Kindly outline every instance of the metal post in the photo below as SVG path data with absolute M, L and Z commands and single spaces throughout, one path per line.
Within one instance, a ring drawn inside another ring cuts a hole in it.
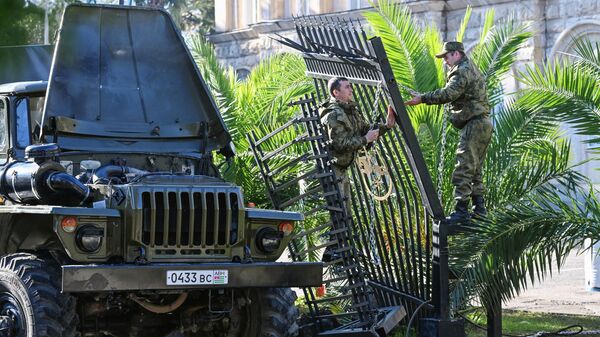
M 494 303 L 489 305 L 486 307 L 487 323 L 487 337 L 502 337 L 502 304 L 500 298 L 494 300 Z

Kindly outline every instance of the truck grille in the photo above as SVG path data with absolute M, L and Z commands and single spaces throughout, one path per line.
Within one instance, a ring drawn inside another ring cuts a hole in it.
M 240 199 L 236 193 L 226 191 L 204 192 L 160 191 L 146 191 L 141 194 L 142 208 L 142 233 L 141 242 L 151 247 L 169 248 L 190 247 L 200 247 L 225 248 L 236 243 L 238 239 L 238 234 Z

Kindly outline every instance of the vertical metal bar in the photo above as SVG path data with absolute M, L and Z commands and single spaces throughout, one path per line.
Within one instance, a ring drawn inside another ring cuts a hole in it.
M 311 46 L 312 44 L 313 46 L 315 42 L 319 43 L 319 39 L 317 34 L 316 33 L 312 23 L 310 23 L 306 26 L 306 30 L 309 35 L 309 42 L 312 42 Z M 317 46 L 314 46 L 313 48 L 315 53 L 318 53 L 319 51 Z
M 150 195 L 150 217 L 151 221 L 150 236 L 150 245 L 152 248 L 155 247 L 156 231 L 156 212 L 157 214 L 156 203 L 155 192 L 148 192 Z
M 336 42 L 333 36 L 333 33 L 331 28 L 327 20 L 325 20 L 321 17 L 319 17 L 319 31 L 321 32 L 321 36 L 323 39 L 322 44 L 330 46 L 336 46 Z
M 414 190 L 410 184 L 407 184 L 405 192 L 405 196 L 407 216 L 407 224 L 408 228 L 405 229 L 405 245 L 407 254 L 406 255 L 410 262 L 411 268 L 409 269 L 411 274 L 409 276 L 411 281 L 410 286 L 410 291 L 419 297 L 418 288 L 418 279 L 415 270 L 419 268 L 415 257 L 414 236 L 414 229 L 413 225 L 416 220 L 414 214 L 416 208 L 418 204 Z M 404 176 L 407 182 L 413 180 L 412 176 L 403 164 L 401 164 Z M 401 146 L 401 148 L 404 158 L 408 158 L 408 153 L 405 146 Z
M 360 236 L 361 240 L 358 240 L 360 246 L 365 246 L 364 253 L 371 262 L 374 256 L 372 251 L 368 248 L 367 249 L 369 241 L 367 231 L 369 226 L 364 224 L 369 222 L 369 216 L 368 212 L 363 205 L 358 199 L 353 198 L 352 203 L 357 215 L 357 221 L 356 225 L 357 231 Z M 372 279 L 382 279 L 382 271 L 380 267 L 371 263 L 366 264 L 368 273 Z M 355 183 L 355 186 L 361 188 L 363 196 L 366 192 L 362 179 L 358 177 L 355 169 L 351 170 L 352 174 L 352 178 Z
M 400 230 L 402 234 L 403 247 L 408 247 L 409 241 L 406 235 L 407 231 L 407 222 L 411 220 L 408 211 L 404 212 L 409 205 L 406 182 L 408 181 L 405 173 L 404 178 L 398 177 L 398 179 L 392 179 L 395 182 L 396 198 L 397 203 L 400 209 L 399 215 L 401 226 Z M 408 252 L 402 253 L 399 249 L 401 260 L 400 267 L 402 275 L 402 282 L 401 287 L 404 292 L 410 293 L 410 288 L 409 290 L 410 283 L 407 277 L 407 273 L 411 268 L 411 264 Z M 398 162 L 403 163 L 403 162 L 396 148 L 390 145 L 388 141 L 384 137 L 382 143 L 387 150 L 388 157 L 394 155 L 400 160 L 390 160 L 390 161 L 394 167 L 395 172 L 401 173 L 402 172 L 406 173 L 406 170 L 398 167 Z M 401 238 L 397 235 L 399 235 L 397 230 L 395 234 L 397 242 L 401 242 Z
M 329 94 L 326 81 L 323 79 L 315 79 L 317 90 L 316 89 L 318 99 L 319 101 L 323 101 L 329 98 Z M 321 87 L 321 90 L 317 89 Z
M 183 208 L 180 191 L 175 192 L 176 198 L 176 203 L 177 207 L 176 214 L 176 246 L 179 247 L 181 246 L 182 218 L 182 208 Z
M 194 191 L 195 190 L 191 189 L 189 190 L 188 205 L 190 210 L 189 213 L 189 222 L 188 243 L 189 247 L 193 247 L 194 243 L 193 240 L 194 236 L 193 236 L 195 229 L 195 210 L 194 195 Z
M 364 48 L 357 39 L 357 35 L 355 33 L 352 21 L 351 20 L 346 23 L 346 27 L 345 28 L 342 32 L 347 38 L 352 48 L 356 49 L 362 52 L 364 52 Z M 356 53 L 355 50 L 354 53 Z
M 431 253 L 432 249 L 432 245 L 431 238 L 433 234 L 431 228 L 433 224 L 432 218 L 427 214 L 425 208 L 423 210 L 424 216 L 426 220 L 426 228 L 425 226 L 426 234 L 426 241 L 425 246 L 427 247 L 426 252 L 426 259 L 425 257 L 426 265 L 426 272 L 425 283 L 427 287 L 427 295 L 426 299 L 431 299 L 431 265 L 432 257 Z
M 207 220 L 207 212 L 206 193 L 200 193 L 201 205 L 200 205 L 202 210 L 201 223 L 201 238 L 202 248 L 206 247 L 207 242 L 206 239 L 207 225 L 208 227 Z
M 370 263 L 377 272 L 376 273 L 377 277 L 374 278 L 385 284 L 390 284 L 392 283 L 388 276 L 388 272 L 386 267 L 389 267 L 389 263 L 386 263 L 386 259 L 385 254 L 380 244 L 383 241 L 377 237 L 377 231 L 380 224 L 375 216 L 375 223 L 371 223 L 371 215 L 369 211 L 364 210 L 366 217 L 364 225 L 361 224 L 361 229 L 364 228 L 365 236 L 363 239 L 368 248 L 367 251 L 371 249 L 375 249 L 374 255 L 376 253 L 383 262 L 378 264 Z M 362 197 L 361 199 L 368 201 L 371 197 L 368 193 L 364 180 L 356 176 L 362 174 L 360 173 L 354 175 L 354 179 L 355 183 L 358 182 L 355 186 L 360 186 L 360 190 Z M 367 235 L 371 236 L 371 229 L 375 238 L 375 247 L 370 247 L 370 238 L 366 237 Z M 370 207 L 367 203 L 365 206 Z M 373 229 L 369 227 L 373 225 Z M 368 255 L 371 259 L 371 254 Z M 356 174 L 355 170 L 352 171 Z
M 163 216 L 163 246 L 166 247 L 168 246 L 169 232 L 169 216 L 170 211 L 168 197 L 168 191 L 164 190 L 166 191 L 163 191 L 163 207 L 164 211 Z
M 369 114 L 374 110 L 373 107 L 372 102 L 367 95 L 363 91 L 363 89 L 361 85 L 356 85 L 352 87 L 357 94 L 355 97 L 363 110 L 363 115 L 365 115 L 367 121 L 370 123 L 372 122 L 372 116 Z
M 214 214 L 213 219 L 213 244 L 218 247 L 219 240 L 218 242 L 218 237 L 220 221 L 220 210 L 218 198 L 218 190 L 211 194 L 213 194 L 213 210 Z
M 299 39 L 299 43 L 304 47 L 308 49 L 310 49 L 308 44 L 306 43 L 305 38 L 302 33 L 301 30 L 301 22 L 299 18 L 295 17 L 293 19 L 296 32 Z
M 402 232 L 405 250 L 405 255 L 406 271 L 412 273 L 415 267 L 413 263 L 415 262 L 409 249 L 412 243 L 412 238 L 411 234 L 412 228 L 411 224 L 414 220 L 412 214 L 412 205 L 414 201 L 413 192 L 410 184 L 411 178 L 410 171 L 406 169 L 403 159 L 396 161 L 392 161 L 393 164 L 399 163 L 401 169 L 395 168 L 398 172 L 403 174 L 404 179 L 399 179 L 401 183 L 401 188 L 404 198 L 404 207 L 406 219 L 404 217 L 404 213 L 401 217 L 402 224 Z M 395 154 L 397 158 L 406 158 L 407 154 L 403 141 L 400 141 L 398 147 L 387 145 Z M 408 279 L 406 291 L 413 294 L 414 279 L 413 279 L 412 275 L 405 274 Z M 402 157 L 398 151 L 399 147 L 402 153 Z M 396 138 L 399 139 L 399 138 L 396 134 Z M 397 131 L 393 130 L 391 131 L 395 132 Z
M 323 26 L 328 28 L 326 28 L 330 37 L 331 42 L 330 46 L 333 46 L 339 49 L 343 50 L 345 49 L 343 43 L 338 37 L 336 33 L 337 33 L 337 29 L 335 29 L 334 24 L 332 20 L 326 20 L 326 22 Z
M 388 239 L 389 251 L 390 251 L 389 255 L 393 261 L 393 266 L 397 266 L 401 264 L 397 252 L 400 252 L 400 241 L 395 239 L 394 234 L 397 234 L 397 221 L 394 213 L 393 200 L 388 199 L 384 206 L 381 202 L 381 206 L 383 218 L 382 222 L 385 226 L 386 235 Z M 399 268 L 392 268 L 391 277 L 396 280 L 400 280 L 401 278 Z M 391 183 L 393 188 L 394 177 L 394 173 L 388 165 L 385 165 L 387 171 L 391 178 Z M 380 158 L 377 158 L 379 166 L 385 162 Z M 385 210 L 386 206 L 391 218 L 388 219 Z M 380 150 L 384 150 L 382 145 L 378 144 Z M 387 184 L 384 180 L 384 188 L 388 188 Z M 389 284 L 393 286 L 394 282 Z M 393 229 L 393 232 L 390 230 Z
M 357 24 L 360 29 L 360 22 L 355 22 L 357 23 L 353 23 L 352 28 L 354 37 L 355 37 L 356 42 L 360 48 L 360 50 L 368 55 L 372 56 L 372 54 L 369 49 L 368 44 L 366 39 L 361 38 L 361 35 L 359 31 L 358 32 Z
M 334 33 L 337 37 L 336 40 L 339 41 L 339 48 L 351 54 L 355 53 L 350 49 L 348 41 L 347 41 L 341 33 L 341 21 L 338 20 L 335 24 L 332 19 L 332 25 L 335 25 Z
M 225 246 L 229 247 L 230 246 L 230 242 L 232 219 L 232 210 L 230 200 L 231 197 L 229 193 L 225 192 L 223 192 L 223 193 L 225 197 L 226 211 L 226 217 L 225 221 L 226 225 L 225 232 Z

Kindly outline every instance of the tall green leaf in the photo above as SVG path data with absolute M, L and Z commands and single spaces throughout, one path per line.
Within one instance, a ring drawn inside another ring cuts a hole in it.
M 465 11 L 465 14 L 462 21 L 461 22 L 459 30 L 457 31 L 456 40 L 457 41 L 462 42 L 464 37 L 465 32 L 469 23 L 472 11 L 472 6 L 468 5 Z

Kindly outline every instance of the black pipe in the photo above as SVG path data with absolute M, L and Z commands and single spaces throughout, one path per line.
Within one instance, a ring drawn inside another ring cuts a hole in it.
M 38 163 L 34 161 L 15 161 L 0 169 L 0 195 L 15 203 L 24 204 L 49 204 L 69 206 L 72 205 L 79 205 L 85 202 L 90 194 L 89 188 L 68 174 L 64 172 L 64 168 L 58 163 L 53 161 L 47 161 L 42 163 Z
M 51 190 L 55 192 L 64 194 L 73 198 L 75 203 L 78 199 L 80 204 L 84 203 L 90 195 L 90 188 L 82 183 L 74 177 L 64 172 L 53 172 L 48 175 L 46 181 L 48 186 Z
M 93 184 L 102 183 L 107 183 L 111 180 L 109 179 L 115 177 L 122 178 L 126 173 L 143 174 L 147 173 L 149 172 L 137 169 L 128 166 L 110 165 L 105 165 L 100 167 L 94 171 L 93 180 Z

